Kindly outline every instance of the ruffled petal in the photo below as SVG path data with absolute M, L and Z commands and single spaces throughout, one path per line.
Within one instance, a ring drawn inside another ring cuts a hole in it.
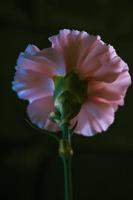
M 117 109 L 117 106 L 112 104 L 109 104 L 111 105 L 101 102 L 97 101 L 89 102 L 89 101 L 83 104 L 79 113 L 76 117 L 71 120 L 71 125 L 73 125 L 76 121 L 78 122 L 74 132 L 85 136 L 92 136 L 99 132 L 106 131 L 109 126 L 113 123 L 114 119 L 114 114 Z
M 76 30 L 71 31 L 67 29 L 63 29 L 65 30 L 61 30 L 58 35 L 53 36 L 48 39 L 52 42 L 52 47 L 62 54 L 64 57 L 66 65 L 66 71 L 68 72 L 76 68 L 78 62 L 78 58 L 79 58 L 82 51 L 82 46 L 84 46 L 83 43 L 85 43 L 85 40 L 88 35 L 85 31 L 80 32 Z
M 39 128 L 53 131 L 58 131 L 59 129 L 58 125 L 52 122 L 48 119 L 50 114 L 50 113 L 54 111 L 54 107 L 53 98 L 52 96 L 48 96 L 46 97 L 45 97 L 41 99 L 34 101 L 30 104 L 28 105 L 27 112 L 29 117 L 33 124 L 37 125 Z
M 27 47 L 24 53 L 20 53 L 19 57 L 18 57 L 16 69 L 25 69 L 34 71 L 42 73 L 46 75 L 47 76 L 52 77 L 55 75 L 64 75 L 65 73 L 65 68 L 64 59 L 62 55 L 54 49 L 52 48 L 48 48 L 41 51 L 36 51 L 35 46 L 33 51 L 33 47 L 31 47 L 31 45 Z M 32 49 L 32 52 L 31 50 Z
M 37 46 L 30 44 L 26 47 L 25 52 L 26 53 L 33 55 L 34 55 L 38 52 L 40 52 L 40 50 Z
M 108 103 L 115 103 L 119 105 L 123 105 L 124 103 L 124 99 L 127 89 L 131 83 L 131 79 L 129 74 L 128 71 L 123 71 L 114 82 L 110 83 L 101 82 L 97 81 L 90 81 L 88 85 L 88 95 L 89 99 L 94 99 L 98 98 L 102 100 L 101 101 Z
M 97 81 L 112 82 L 118 77 L 121 72 L 128 69 L 128 67 L 126 63 L 116 54 L 115 50 L 112 46 L 108 45 L 107 45 L 102 41 L 101 40 L 100 36 L 96 36 L 92 43 L 89 43 L 88 41 L 88 48 L 85 48 L 84 52 L 84 56 L 80 62 L 77 67 L 78 69 L 78 73 L 82 79 L 92 79 Z M 91 41 L 91 36 L 90 39 Z
M 52 43 L 52 47 L 62 54 L 64 57 L 66 65 L 66 71 L 68 72 L 74 70 L 78 73 L 81 79 L 93 79 L 97 81 L 112 82 L 116 79 L 123 70 L 127 70 L 128 68 L 127 64 L 116 54 L 115 50 L 112 46 L 108 45 L 107 45 L 101 40 L 100 36 L 91 36 L 85 32 L 80 32 L 75 30 L 71 31 L 66 29 L 59 31 L 59 34 L 51 37 L 49 39 Z
M 32 71 L 30 70 L 18 69 L 15 74 L 14 80 L 12 83 L 12 87 L 14 91 L 16 91 L 19 97 L 19 98 L 23 99 L 28 100 L 31 102 L 38 99 L 42 98 L 46 96 L 51 95 L 53 94 L 54 84 L 53 85 L 53 80 L 43 74 L 42 74 L 38 72 Z
M 84 31 L 80 32 L 76 30 L 69 30 L 65 29 L 60 31 L 58 35 L 53 36 L 48 39 L 52 42 L 52 48 L 45 49 L 40 51 L 35 45 L 30 45 L 26 48 L 25 52 L 20 54 L 17 63 L 16 70 L 17 70 L 13 84 L 13 88 L 18 94 L 20 98 L 29 100 L 30 104 L 28 105 L 27 112 L 31 121 L 40 128 L 52 131 L 58 131 L 59 129 L 58 125 L 50 121 L 49 118 L 50 113 L 54 111 L 53 93 L 54 87 L 52 79 L 54 75 L 66 75 L 68 72 L 73 71 L 77 73 L 81 79 L 88 81 L 88 86 L 87 97 L 78 115 L 70 121 L 72 127 L 77 120 L 78 123 L 75 129 L 75 133 L 87 136 L 91 136 L 99 132 L 106 131 L 109 126 L 114 122 L 114 115 L 119 105 L 124 105 L 124 98 L 128 87 L 131 83 L 131 79 L 128 72 L 128 66 L 116 53 L 115 49 L 111 46 L 104 43 L 99 36 L 91 36 Z

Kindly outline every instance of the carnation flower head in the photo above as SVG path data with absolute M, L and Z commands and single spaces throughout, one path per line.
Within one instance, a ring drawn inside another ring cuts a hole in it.
M 127 65 L 116 53 L 115 49 L 110 45 L 105 44 L 101 39 L 100 36 L 93 36 L 84 31 L 80 32 L 76 30 L 69 30 L 65 29 L 58 32 L 60 33 L 49 38 L 49 39 L 52 44 L 52 47 L 41 50 L 34 45 L 29 45 L 24 52 L 20 54 L 17 61 L 15 77 L 13 83 L 13 90 L 17 92 L 19 98 L 30 101 L 27 108 L 27 112 L 30 120 L 40 128 L 52 131 L 59 131 L 60 127 L 58 121 L 60 118 L 61 110 L 65 111 L 65 116 L 69 121 L 72 127 L 77 121 L 77 125 L 75 129 L 75 133 L 87 136 L 91 136 L 99 132 L 106 131 L 109 126 L 114 122 L 114 115 L 119 105 L 124 105 L 124 99 L 127 89 L 131 83 L 131 79 L 129 74 Z M 49 118 L 53 116 L 53 121 Z

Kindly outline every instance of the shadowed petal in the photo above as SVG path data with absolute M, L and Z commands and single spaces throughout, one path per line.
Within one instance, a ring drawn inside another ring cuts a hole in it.
M 37 99 L 38 99 L 42 98 L 51 94 L 52 96 L 54 87 L 52 79 L 49 78 L 43 74 L 34 71 L 28 70 L 20 69 L 16 71 L 14 80 L 12 83 L 12 87 L 14 91 L 16 91 L 19 97 L 19 98 L 28 100 L 31 102 Z
M 101 98 L 101 101 L 103 101 L 107 103 L 115 103 L 119 105 L 123 105 L 124 103 L 124 99 L 127 89 L 131 83 L 131 79 L 129 75 L 128 71 L 123 71 L 115 81 L 111 83 L 108 83 L 96 81 L 90 81 L 90 83 L 88 85 L 88 96 L 90 99 L 97 98 Z
M 64 59 L 63 55 L 59 53 L 59 52 L 52 48 L 46 48 L 48 49 L 44 49 L 37 53 L 36 56 L 41 57 L 41 58 L 45 57 L 50 61 L 51 61 L 53 67 L 54 65 L 55 71 L 56 69 L 56 74 L 61 75 L 65 75 L 66 72 Z
M 42 73 L 46 75 L 47 76 L 52 77 L 55 75 L 64 75 L 65 73 L 65 66 L 63 56 L 60 55 L 55 49 L 51 48 L 46 49 L 41 51 L 38 51 L 33 53 L 33 49 L 31 54 L 31 45 L 30 47 L 28 46 L 25 51 L 24 53 L 20 53 L 19 57 L 18 57 L 16 69 L 26 69 Z
M 108 45 L 107 45 L 101 40 L 100 36 L 91 36 L 85 32 L 80 32 L 75 30 L 69 31 L 71 30 L 64 29 L 59 32 L 59 34 L 51 37 L 49 39 L 52 43 L 52 47 L 62 54 L 64 57 L 66 65 L 66 71 L 68 72 L 72 70 L 76 70 L 74 71 L 77 72 L 81 79 L 93 79 L 99 81 L 109 82 L 113 82 L 119 75 L 123 70 L 127 70 L 128 68 L 126 63 L 116 54 L 115 50 L 112 46 Z
M 36 124 L 39 128 L 53 131 L 57 131 L 59 130 L 58 125 L 54 123 L 49 121 L 48 118 L 50 114 L 50 113 L 54 111 L 54 105 L 52 96 L 48 96 L 46 97 L 45 97 L 41 99 L 34 101 L 30 104 L 28 105 L 27 112 L 29 117 L 33 124 Z
M 92 79 L 97 81 L 112 82 L 116 79 L 123 70 L 127 70 L 128 68 L 127 64 L 116 54 L 115 50 L 112 46 L 108 45 L 108 46 L 104 43 L 101 40 L 99 36 L 96 36 L 94 42 L 90 45 L 90 49 L 89 46 L 89 42 L 88 45 L 88 49 L 86 49 L 86 56 L 84 56 L 84 60 L 83 58 L 81 63 L 81 60 L 77 67 L 78 68 L 78 72 L 81 78 L 84 79 Z
M 92 136 L 96 134 L 98 132 L 106 131 L 109 126 L 113 123 L 114 119 L 114 114 L 117 109 L 117 106 L 96 101 L 92 101 L 94 102 L 87 102 L 84 104 L 83 104 L 81 109 L 79 113 L 75 118 L 71 120 L 71 124 L 73 124 L 77 121 L 78 123 L 75 129 L 75 133 L 87 136 Z
M 76 30 L 71 31 L 67 29 L 63 29 L 65 30 L 61 30 L 58 35 L 53 36 L 48 39 L 52 42 L 52 47 L 62 54 L 64 57 L 66 66 L 66 70 L 67 72 L 76 68 L 78 61 L 80 55 L 82 51 L 82 49 L 81 49 L 83 45 L 81 44 L 85 42 L 85 38 L 89 35 L 84 31 L 80 32 Z
M 35 55 L 36 53 L 40 51 L 40 50 L 37 46 L 30 44 L 26 47 L 25 52 L 25 53 L 32 54 L 30 55 Z

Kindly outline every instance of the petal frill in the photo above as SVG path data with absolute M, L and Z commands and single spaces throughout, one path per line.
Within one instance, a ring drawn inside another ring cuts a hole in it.
M 97 81 L 112 82 L 116 79 L 123 70 L 128 68 L 127 64 L 116 54 L 115 50 L 111 45 L 107 45 L 101 40 L 100 36 L 91 36 L 87 33 L 84 31 L 80 32 L 76 30 L 71 31 L 67 29 L 66 29 L 59 31 L 59 34 L 51 37 L 49 39 L 52 43 L 52 47 L 58 51 L 63 55 L 65 60 L 66 66 L 66 71 L 68 72 L 72 70 L 75 70 L 79 75 L 81 79 L 93 79 Z
M 64 75 L 65 73 L 65 67 L 63 55 L 62 57 L 59 52 L 52 48 L 48 48 L 41 51 L 37 50 L 35 54 L 35 47 L 34 49 L 34 53 L 30 51 L 32 47 L 31 46 L 31 45 L 26 48 L 25 52 L 21 53 L 20 54 L 18 58 L 17 63 L 16 69 L 25 69 L 34 71 L 42 73 L 46 75 L 47 76 L 52 77 L 55 75 Z
M 30 101 L 27 109 L 27 113 L 32 123 L 37 125 L 40 128 L 55 132 L 60 130 L 58 124 L 50 121 L 49 117 L 51 112 L 55 111 L 53 95 L 54 91 L 54 81 L 53 83 L 54 76 L 59 75 L 66 76 L 69 72 L 76 73 L 79 77 L 79 79 L 84 80 L 84 83 L 88 84 L 85 99 L 78 114 L 74 118 L 70 120 L 70 126 L 73 127 L 77 121 L 77 125 L 74 132 L 85 136 L 92 136 L 99 132 L 106 131 L 109 126 L 113 123 L 116 110 L 117 110 L 119 105 L 123 105 L 127 89 L 131 83 L 131 78 L 128 71 L 128 66 L 117 54 L 114 48 L 110 45 L 108 45 L 101 40 L 100 36 L 90 36 L 87 32 L 74 30 L 63 29 L 58 32 L 60 33 L 49 38 L 52 44 L 51 48 L 41 50 L 34 45 L 28 45 L 24 52 L 20 53 L 17 62 L 15 77 L 12 83 L 13 90 L 17 92 L 19 98 Z
M 25 53 L 29 54 L 34 55 L 38 52 L 40 52 L 40 50 L 37 46 L 30 44 L 26 47 L 25 52 Z
M 54 86 L 53 81 L 52 79 L 46 76 L 45 75 L 38 72 L 32 71 L 30 70 L 18 69 L 15 74 L 14 81 L 12 82 L 12 86 L 13 90 L 17 92 L 19 98 L 26 100 L 28 100 L 31 102 L 38 99 L 42 98 L 49 95 L 52 95 L 53 93 Z
M 92 136 L 99 132 L 106 131 L 109 126 L 113 123 L 114 119 L 114 114 L 117 109 L 117 106 L 97 101 L 89 102 L 89 101 L 83 104 L 79 113 L 76 117 L 71 120 L 71 125 L 72 125 L 76 122 L 78 122 L 76 127 L 74 131 L 75 133 L 80 134 L 86 136 Z
M 57 131 L 59 130 L 58 125 L 52 122 L 48 119 L 50 114 L 50 113 L 54 111 L 54 105 L 53 98 L 52 96 L 48 96 L 41 99 L 37 99 L 39 100 L 34 101 L 28 105 L 27 112 L 28 115 L 33 124 L 37 125 L 39 128 L 53 131 Z
M 77 67 L 78 69 L 78 73 L 82 79 L 92 79 L 98 81 L 111 82 L 115 81 L 121 72 L 128 69 L 128 67 L 126 63 L 117 55 L 115 50 L 111 45 L 107 45 L 101 41 L 100 37 L 98 36 L 96 36 L 92 46 L 88 44 L 88 48 L 85 49 L 86 53 L 84 53 L 85 55 L 80 62 Z
M 78 59 L 82 52 L 82 48 L 86 43 L 86 38 L 88 37 L 88 33 L 87 33 L 84 31 L 80 32 L 76 30 L 73 30 L 71 31 L 67 29 L 62 29 L 64 30 L 60 30 L 59 34 L 51 37 L 49 39 L 52 43 L 52 47 L 62 54 L 64 56 L 66 67 L 66 71 L 68 72 L 76 68 L 78 61 Z
M 127 89 L 131 83 L 131 79 L 129 75 L 128 71 L 123 71 L 114 82 L 110 83 L 108 83 L 97 81 L 93 81 L 93 80 L 89 82 L 88 87 L 88 97 L 91 101 L 91 99 L 95 99 L 99 98 L 102 101 L 108 103 L 115 103 L 119 105 L 123 105 L 124 103 L 124 99 Z

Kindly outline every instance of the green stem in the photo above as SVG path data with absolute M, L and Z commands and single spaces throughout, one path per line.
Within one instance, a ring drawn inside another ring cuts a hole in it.
M 62 139 L 60 140 L 59 153 L 61 158 L 62 158 L 64 170 L 64 179 L 65 195 L 65 200 L 70 200 L 74 199 L 72 197 L 72 184 L 71 167 L 71 160 L 73 153 L 71 146 L 71 137 L 69 131 L 68 126 L 69 125 L 65 124 L 61 127 L 62 131 Z
M 71 170 L 71 158 L 63 158 L 62 161 L 63 159 L 64 173 L 64 180 L 65 194 L 65 200 L 72 200 L 72 185 Z

